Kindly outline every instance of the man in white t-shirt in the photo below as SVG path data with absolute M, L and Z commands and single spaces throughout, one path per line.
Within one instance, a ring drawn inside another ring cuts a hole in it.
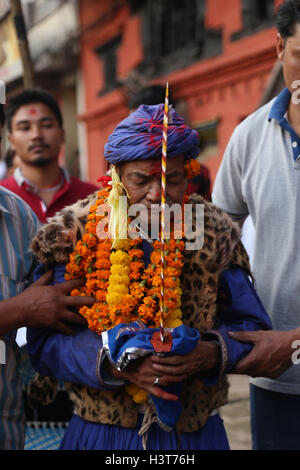
M 300 111 L 294 82 L 300 78 L 300 0 L 286 0 L 277 12 L 277 55 L 282 64 L 286 88 L 275 98 L 246 119 L 236 128 L 229 142 L 215 182 L 212 198 L 213 202 L 241 223 L 250 213 L 256 233 L 252 268 L 258 294 L 271 318 L 275 331 L 233 334 L 235 339 L 256 344 L 251 353 L 238 364 L 236 372 L 252 375 L 251 385 L 253 449 L 300 449 L 299 431 L 300 409 L 300 367 L 296 363 L 290 367 L 293 350 L 300 338 L 300 297 L 299 293 L 300 237 Z

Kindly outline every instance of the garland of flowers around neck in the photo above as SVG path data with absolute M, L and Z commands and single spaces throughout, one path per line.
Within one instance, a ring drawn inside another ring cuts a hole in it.
M 108 238 L 99 239 L 96 232 L 97 226 L 108 214 L 98 215 L 98 207 L 106 202 L 110 191 L 109 186 L 99 192 L 97 201 L 90 209 L 87 222 L 85 227 L 86 231 L 81 240 L 77 242 L 74 252 L 70 256 L 69 262 L 66 266 L 66 280 L 82 277 L 86 279 L 84 286 L 71 292 L 71 295 L 93 296 L 97 301 L 90 307 L 85 306 L 80 308 L 79 312 L 87 321 L 89 328 L 99 334 L 121 323 L 129 323 L 139 319 L 149 327 L 160 327 L 160 319 L 161 253 L 161 244 L 160 240 L 154 241 L 149 266 L 145 268 L 143 257 L 143 252 L 140 246 L 142 239 L 128 239 L 120 240 L 115 248 L 112 248 L 112 240 Z M 184 241 L 171 238 L 165 241 L 165 268 L 164 273 L 165 307 L 164 327 L 175 327 L 182 324 L 180 276 L 183 264 Z M 135 402 L 142 403 L 147 402 L 147 393 L 133 384 L 126 385 L 126 391 L 131 394 Z M 189 178 L 195 171 L 195 165 L 190 171 Z

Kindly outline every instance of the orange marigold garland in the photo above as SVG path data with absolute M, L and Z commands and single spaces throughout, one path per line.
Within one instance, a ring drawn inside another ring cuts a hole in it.
M 191 179 L 193 178 L 200 173 L 201 166 L 197 159 L 190 159 L 186 161 L 184 166 L 187 179 Z
M 160 241 L 155 241 L 153 245 L 154 249 L 151 254 L 149 266 L 144 270 L 143 252 L 139 247 L 142 239 L 123 239 L 115 249 L 110 248 L 112 244 L 110 238 L 98 239 L 96 233 L 96 226 L 105 216 L 98 216 L 96 212 L 99 205 L 104 203 L 108 193 L 107 189 L 99 192 L 96 205 L 91 207 L 86 226 L 86 231 L 81 240 L 77 242 L 74 252 L 70 256 L 70 261 L 66 266 L 66 279 L 74 279 L 83 276 L 86 280 L 84 287 L 71 291 L 71 295 L 87 295 L 95 297 L 98 301 L 91 307 L 82 307 L 78 312 L 86 318 L 89 327 L 100 334 L 104 331 L 120 323 L 127 323 L 140 319 L 148 326 L 159 327 L 160 275 Z M 178 325 L 181 292 L 179 278 L 183 264 L 182 255 L 184 241 L 171 239 L 165 241 L 165 257 L 166 267 L 165 272 L 166 308 L 165 323 L 168 328 Z
M 120 240 L 115 248 L 112 248 L 112 240 L 108 238 L 99 239 L 97 235 L 97 225 L 107 216 L 106 212 L 99 216 L 98 207 L 106 203 L 111 188 L 107 187 L 98 192 L 98 198 L 95 205 L 91 207 L 86 225 L 86 231 L 81 240 L 77 242 L 74 252 L 70 256 L 69 262 L 66 266 L 66 280 L 82 277 L 86 279 L 84 286 L 71 292 L 71 295 L 86 295 L 95 297 L 97 301 L 90 307 L 85 306 L 80 308 L 79 312 L 87 321 L 89 328 L 99 334 L 121 323 L 129 323 L 139 319 L 149 327 L 160 327 L 160 291 L 161 277 L 160 272 L 161 254 L 161 241 L 154 241 L 149 266 L 145 268 L 143 258 L 143 252 L 140 247 L 142 239 L 130 239 Z M 181 317 L 181 299 L 180 276 L 182 272 L 184 240 L 175 240 L 174 236 L 165 241 L 165 277 L 164 281 L 165 293 L 165 308 L 164 327 L 176 327 L 182 324 Z M 127 392 L 131 394 L 137 403 L 145 403 L 148 393 L 131 384 L 126 386 Z M 185 166 L 187 177 L 190 178 L 199 172 L 199 163 L 190 159 Z M 183 204 L 188 200 L 185 195 Z

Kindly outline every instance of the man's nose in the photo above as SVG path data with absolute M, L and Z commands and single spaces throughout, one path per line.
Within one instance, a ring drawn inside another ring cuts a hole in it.
M 156 181 L 154 181 L 149 187 L 148 191 L 147 192 L 147 198 L 151 203 L 156 204 L 160 203 L 161 199 L 161 187 L 160 182 Z
M 33 140 L 36 139 L 41 139 L 42 137 L 42 131 L 40 127 L 41 126 L 35 125 L 33 127 L 32 125 L 31 132 L 31 137 Z

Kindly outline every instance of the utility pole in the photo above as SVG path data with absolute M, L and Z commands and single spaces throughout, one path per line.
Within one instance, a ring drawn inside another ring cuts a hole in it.
M 23 82 L 24 88 L 30 88 L 34 86 L 34 75 L 33 64 L 31 59 L 29 46 L 25 24 L 21 3 L 21 0 L 10 0 L 13 19 L 17 36 L 19 49 L 20 54 L 22 63 L 23 71 Z

